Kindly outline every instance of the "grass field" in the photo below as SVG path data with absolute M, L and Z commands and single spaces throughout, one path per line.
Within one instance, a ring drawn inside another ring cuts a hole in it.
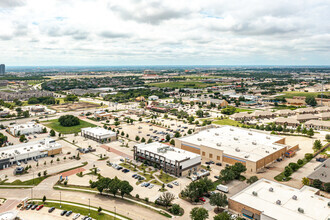
M 177 178 L 171 176 L 165 173 L 161 174 L 163 175 L 156 175 L 158 179 L 164 183 L 169 183 L 177 179 Z
M 241 126 L 242 124 L 236 121 L 229 119 L 219 119 L 221 120 L 217 120 L 213 121 L 214 124 L 221 125 L 226 125 L 237 126 Z
M 26 186 L 33 185 L 37 185 L 42 181 L 48 177 L 50 176 L 48 174 L 47 176 L 43 176 L 35 178 L 36 179 L 31 179 L 26 181 L 16 180 L 10 183 L 3 181 L 0 182 L 0 185 L 19 185 Z
M 205 83 L 197 81 L 185 81 L 181 82 L 172 82 L 156 83 L 152 83 L 147 85 L 152 86 L 163 88 L 165 87 L 174 88 L 203 88 L 217 85 L 221 85 L 222 84 L 210 83 Z
M 255 110 L 251 109 L 239 108 L 236 108 L 236 112 L 252 112 Z
M 42 123 L 44 124 L 44 125 L 54 130 L 63 134 L 66 134 L 77 133 L 81 131 L 81 128 L 90 127 L 96 127 L 96 125 L 90 123 L 82 120 L 80 120 L 80 125 L 73 126 L 71 127 L 67 127 L 61 126 L 57 119 L 52 119 L 54 120 L 50 120 Z
M 290 92 L 284 92 L 284 95 L 283 95 L 279 97 L 291 98 L 295 96 L 316 96 L 322 93 L 320 92 L 301 92 L 294 91 Z M 330 92 L 325 92 L 322 94 L 329 96 L 330 96 Z

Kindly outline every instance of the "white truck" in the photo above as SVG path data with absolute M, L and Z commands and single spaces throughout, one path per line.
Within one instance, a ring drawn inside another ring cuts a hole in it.
M 216 187 L 217 190 L 227 193 L 229 192 L 229 190 L 227 186 L 220 184 Z

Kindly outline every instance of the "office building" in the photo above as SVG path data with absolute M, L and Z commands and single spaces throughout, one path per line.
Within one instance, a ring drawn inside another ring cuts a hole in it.
M 14 164 L 17 164 L 17 162 L 25 161 L 40 158 L 57 154 L 61 153 L 62 149 L 62 146 L 54 140 L 50 138 L 49 138 L 41 140 L 32 142 L 31 142 L 4 147 L 0 148 L 0 170 L 3 169 L 7 168 Z
M 146 160 L 150 164 L 156 166 L 161 169 L 165 172 L 177 176 L 184 176 L 188 175 L 189 171 L 196 171 L 200 168 L 201 162 L 201 155 L 197 154 L 184 150 L 172 147 L 168 145 L 157 142 L 147 144 L 145 143 L 134 145 L 134 159 L 142 161 Z
M 237 127 L 228 126 L 206 129 L 192 135 L 176 139 L 175 140 L 175 147 L 201 155 L 204 159 L 222 163 L 233 164 L 239 162 L 246 166 L 248 172 L 256 172 L 260 170 L 277 159 L 283 157 L 286 152 L 298 150 L 299 146 L 290 147 L 285 144 L 285 138 L 278 136 L 270 135 L 265 133 Z
M 40 133 L 42 132 L 43 126 L 39 124 L 37 124 L 33 122 L 28 122 L 30 123 L 14 125 L 9 126 L 8 130 L 12 135 L 16 136 L 29 134 Z
M 5 74 L 5 64 L 0 64 L 0 74 Z
M 318 195 L 319 190 L 308 186 L 303 186 L 300 190 L 274 181 L 263 179 L 261 179 L 228 199 L 228 208 L 236 212 L 245 219 L 266 220 L 284 220 L 289 219 L 296 220 L 328 220 L 330 217 L 330 199 Z
M 115 141 L 117 138 L 117 133 L 110 130 L 105 129 L 100 127 L 90 127 L 86 128 L 82 128 L 81 131 L 81 136 L 96 141 L 100 143 L 107 143 L 113 141 Z

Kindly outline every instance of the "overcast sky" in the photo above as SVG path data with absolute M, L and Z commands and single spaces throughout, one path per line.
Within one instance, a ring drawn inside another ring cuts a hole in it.
M 249 64 L 278 65 L 330 65 L 330 0 L 195 0 L 43 0 L 0 0 L 0 63 L 4 63 L 10 66 L 17 65 L 159 65 L 166 64 L 170 65 L 183 64 L 243 65 Z

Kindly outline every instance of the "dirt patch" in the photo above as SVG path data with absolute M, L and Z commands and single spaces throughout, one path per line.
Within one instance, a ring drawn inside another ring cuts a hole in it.
M 72 170 L 62 173 L 61 174 L 64 179 L 67 175 L 68 176 L 73 175 L 77 173 L 79 173 L 85 171 L 85 169 L 83 168 L 78 168 L 73 170 Z
M 84 102 L 78 102 L 76 103 L 66 103 L 58 105 L 53 105 L 52 108 L 58 111 L 77 111 L 86 109 L 95 108 L 99 107 L 100 105 L 92 103 Z

